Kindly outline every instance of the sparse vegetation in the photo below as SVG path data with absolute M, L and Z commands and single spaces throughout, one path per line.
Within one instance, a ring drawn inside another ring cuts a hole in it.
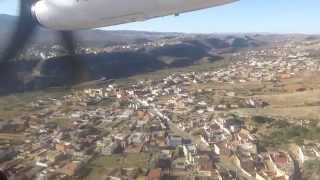
M 270 123 L 273 122 L 274 119 L 268 117 L 262 116 L 254 116 L 253 119 L 254 122 L 260 124 Z
M 320 173 L 320 160 L 309 160 L 311 161 L 306 161 L 303 166 L 303 175 L 302 179 L 305 180 L 319 180 L 320 178 L 319 171 Z
M 90 166 L 93 167 L 113 168 L 143 168 L 147 166 L 147 164 L 150 154 L 146 153 L 139 153 L 135 154 L 119 155 L 105 156 L 99 156 L 95 158 L 90 162 Z
M 53 122 L 57 123 L 58 127 L 63 128 L 65 128 L 69 126 L 70 124 L 70 120 L 67 118 L 58 118 Z
M 318 142 L 320 139 L 320 128 L 312 126 L 313 127 L 304 127 L 295 125 L 283 126 L 285 124 L 281 124 L 278 126 L 273 127 L 271 134 L 263 138 L 262 143 L 264 146 L 277 147 L 283 147 L 289 144 L 290 143 L 303 144 L 306 140 L 314 141 Z

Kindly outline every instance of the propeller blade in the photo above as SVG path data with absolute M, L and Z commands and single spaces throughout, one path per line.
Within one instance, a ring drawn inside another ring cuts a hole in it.
M 79 58 L 79 57 L 76 56 L 76 44 L 74 36 L 72 32 L 70 31 L 61 31 L 60 34 L 61 40 L 63 45 L 66 49 L 68 52 L 68 59 L 71 66 L 71 72 L 70 72 L 72 83 L 75 84 L 82 81 L 87 79 L 87 72 L 85 66 Z
M 17 25 L 11 38 L 8 46 L 3 52 L 0 58 L 0 63 L 7 62 L 11 59 L 16 57 L 20 51 L 24 48 L 37 28 L 38 27 L 38 23 L 32 12 L 32 7 L 33 3 L 38 0 L 20 0 L 20 15 L 18 20 Z M 69 74 L 71 78 L 72 82 L 70 83 L 75 84 L 88 79 L 87 72 L 85 67 L 81 60 L 76 56 L 76 45 L 72 31 L 60 31 L 59 33 L 63 47 L 67 50 L 68 54 L 67 59 L 68 57 L 68 63 L 71 67 Z
M 4 50 L 3 55 L 0 62 L 8 61 L 9 60 L 17 56 L 18 53 L 23 49 L 35 30 L 37 26 L 37 22 L 34 19 L 31 10 L 32 2 L 29 0 L 21 0 L 20 3 L 20 14 L 16 28 L 9 43 L 9 46 Z
M 7 180 L 8 179 L 5 173 L 0 170 L 0 179 L 3 180 Z
M 70 31 L 62 31 L 60 32 L 61 40 L 62 42 L 64 47 L 65 47 L 68 52 L 69 55 L 74 56 L 75 54 L 75 49 L 76 47 L 73 33 Z

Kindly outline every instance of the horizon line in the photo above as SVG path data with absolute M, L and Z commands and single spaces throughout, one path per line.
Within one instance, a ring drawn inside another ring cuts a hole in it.
M 179 31 L 181 32 L 175 31 L 163 31 L 151 30 L 131 29 L 110 29 L 108 30 L 107 28 L 118 26 L 118 25 L 113 25 L 115 26 L 109 26 L 97 28 L 88 29 L 74 30 L 74 31 L 93 30 L 112 31 L 131 31 L 140 32 L 159 33 L 171 33 L 184 34 L 188 34 L 193 35 L 191 34 L 198 35 L 210 35 L 214 34 L 223 35 L 232 35 L 237 34 L 246 35 L 246 34 L 250 35 L 254 34 L 259 35 L 309 35 L 320 36 L 320 32 L 315 33 L 301 32 L 253 32 L 255 31 L 250 32 L 246 32 L 242 31 L 238 32 L 227 32 L 229 31 L 223 32 L 187 32 Z M 0 13 L 0 16 L 5 15 L 7 16 L 18 17 L 18 15 L 14 15 L 5 13 Z M 43 27 L 42 28 L 46 29 L 48 28 Z M 131 24 L 129 23 L 124 23 L 127 24 Z M 120 25 L 124 25 L 125 24 L 120 24 Z M 146 21 L 142 21 L 140 22 L 144 22 Z M 50 30 L 52 30 L 51 29 L 47 29 Z

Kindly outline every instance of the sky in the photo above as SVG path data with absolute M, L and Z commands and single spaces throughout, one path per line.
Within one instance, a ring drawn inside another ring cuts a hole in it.
M 320 0 L 240 0 L 240 1 L 227 5 L 189 13 L 181 14 L 179 17 L 171 16 L 153 19 L 143 22 L 139 22 L 103 28 L 107 30 L 141 30 L 146 31 L 169 32 L 202 33 L 257 33 L 261 32 L 266 33 L 295 33 L 316 34 L 320 34 L 320 25 L 319 21 L 320 17 Z M 17 0 L 0 0 L 0 14 L 17 14 Z

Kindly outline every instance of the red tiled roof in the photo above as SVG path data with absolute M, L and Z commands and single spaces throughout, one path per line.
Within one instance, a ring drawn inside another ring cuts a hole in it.
M 161 175 L 161 169 L 159 168 L 155 169 L 153 169 L 149 171 L 148 176 L 149 177 L 160 177 Z

